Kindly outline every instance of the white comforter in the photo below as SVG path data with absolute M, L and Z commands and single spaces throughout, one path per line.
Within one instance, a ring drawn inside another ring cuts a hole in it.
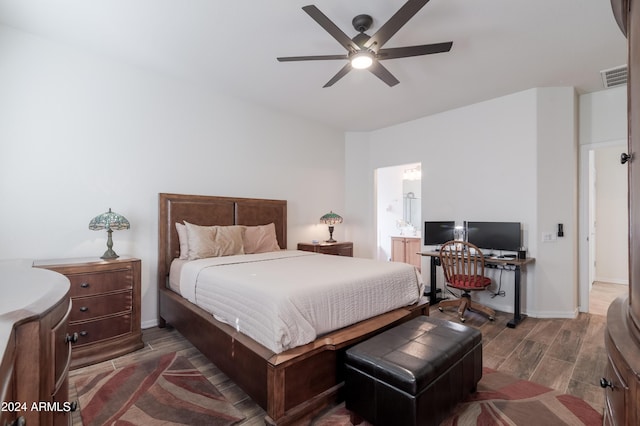
M 232 326 L 276 353 L 311 342 L 318 336 L 380 314 L 417 302 L 423 293 L 424 285 L 417 269 L 408 264 L 319 254 L 292 250 L 258 254 L 218 257 L 185 262 L 181 265 L 179 289 L 182 296 L 213 314 L 215 318 Z

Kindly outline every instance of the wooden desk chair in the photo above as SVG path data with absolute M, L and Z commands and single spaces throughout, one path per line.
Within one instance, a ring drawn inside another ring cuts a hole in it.
M 484 290 L 491 284 L 491 279 L 484 275 L 484 257 L 479 248 L 470 243 L 462 241 L 448 241 L 440 248 L 440 261 L 443 268 L 446 286 L 463 291 L 459 299 L 441 301 L 438 305 L 438 309 L 442 312 L 444 307 L 458 306 L 458 314 L 461 322 L 465 321 L 464 315 L 467 309 L 484 313 L 493 322 L 495 315 L 494 310 L 471 300 L 470 292 Z

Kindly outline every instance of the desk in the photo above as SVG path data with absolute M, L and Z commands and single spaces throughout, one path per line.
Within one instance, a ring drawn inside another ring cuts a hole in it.
M 535 261 L 534 257 L 522 259 L 514 258 L 507 258 L 485 257 L 485 264 L 490 265 L 504 265 L 513 266 L 515 275 L 514 294 L 514 318 L 506 324 L 510 328 L 514 328 L 525 318 L 521 313 L 521 275 L 522 267 Z M 439 264 L 439 251 L 427 251 L 419 253 L 422 256 L 426 256 L 430 257 L 430 290 L 429 294 L 430 302 L 430 306 L 435 306 L 441 299 L 437 298 L 436 281 L 436 268 Z

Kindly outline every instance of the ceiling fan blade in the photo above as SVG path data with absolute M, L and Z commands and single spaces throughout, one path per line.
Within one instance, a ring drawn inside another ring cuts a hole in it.
M 391 59 L 408 57 L 425 55 L 446 52 L 450 51 L 453 44 L 453 42 L 444 42 L 442 43 L 430 44 L 426 45 L 410 46 L 395 48 L 380 49 L 376 57 L 379 60 Z
M 375 75 L 391 87 L 392 87 L 399 83 L 399 81 L 381 64 L 377 61 L 374 61 L 372 65 L 368 69 Z
M 327 55 L 305 56 L 283 57 L 278 57 L 277 60 L 281 62 L 296 61 L 320 60 L 348 60 L 348 55 L 343 54 L 341 55 Z
M 387 41 L 409 20 L 430 0 L 409 0 L 364 44 L 364 47 L 372 50 L 378 52 Z
M 308 5 L 301 8 L 344 47 L 349 51 L 356 51 L 360 50 L 359 46 L 352 41 L 351 39 L 314 5 Z
M 324 88 L 330 87 L 347 74 L 352 68 L 350 63 L 347 63 L 343 68 L 326 83 L 323 87 Z

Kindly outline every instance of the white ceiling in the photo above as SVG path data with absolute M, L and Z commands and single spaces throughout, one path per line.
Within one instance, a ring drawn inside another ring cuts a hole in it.
M 276 62 L 278 56 L 341 54 L 347 52 L 300 8 L 313 3 L 350 37 L 356 35 L 350 21 L 356 15 L 366 13 L 374 18 L 370 36 L 404 4 L 405 0 L 101 0 L 0 0 L 0 23 L 24 31 L 146 69 L 187 80 L 207 90 L 221 92 L 318 121 L 343 130 L 373 130 L 466 105 L 535 87 L 574 86 L 580 94 L 604 89 L 599 71 L 626 64 L 626 41 L 614 20 L 609 0 L 430 0 L 384 47 L 391 47 L 453 41 L 453 49 L 448 53 L 383 61 L 401 83 L 391 88 L 368 71 L 352 71 L 331 88 L 321 88 L 343 65 L 342 61 Z

